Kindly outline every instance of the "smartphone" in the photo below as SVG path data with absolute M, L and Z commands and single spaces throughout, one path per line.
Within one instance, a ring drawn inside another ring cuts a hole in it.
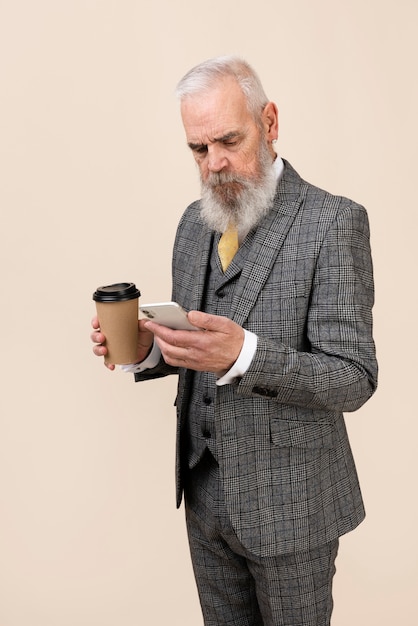
M 166 326 L 172 329 L 181 330 L 197 330 L 197 328 L 188 321 L 186 312 L 177 302 L 157 302 L 159 303 L 141 304 L 139 308 L 143 315 L 150 320 L 154 321 L 159 324 Z

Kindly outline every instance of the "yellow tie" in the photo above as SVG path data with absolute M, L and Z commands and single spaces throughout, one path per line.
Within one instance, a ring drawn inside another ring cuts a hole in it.
M 239 248 L 238 235 L 237 229 L 233 226 L 229 226 L 225 232 L 222 235 L 219 241 L 218 247 L 218 251 L 221 262 L 222 267 L 224 272 L 225 272 Z

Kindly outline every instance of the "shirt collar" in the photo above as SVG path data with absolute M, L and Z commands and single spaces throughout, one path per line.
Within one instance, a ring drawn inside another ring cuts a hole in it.
M 277 182 L 279 181 L 283 174 L 284 168 L 284 164 L 282 159 L 281 159 L 278 154 L 273 163 L 273 167 L 276 175 Z

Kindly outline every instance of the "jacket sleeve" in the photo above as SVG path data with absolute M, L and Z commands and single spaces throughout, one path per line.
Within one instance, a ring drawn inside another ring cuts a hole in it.
M 178 369 L 174 367 L 167 365 L 161 356 L 159 364 L 153 368 L 147 369 L 139 373 L 134 373 L 135 382 L 140 382 L 164 377 L 170 375 L 174 374 L 178 374 Z
M 359 205 L 348 203 L 337 215 L 324 237 L 318 255 L 310 293 L 304 344 L 309 347 L 303 352 L 275 340 L 259 335 L 257 349 L 249 369 L 237 383 L 237 392 L 244 397 L 264 397 L 284 404 L 314 409 L 344 412 L 357 410 L 372 395 L 377 385 L 377 365 L 374 342 L 372 336 L 372 308 L 374 301 L 373 272 L 369 240 L 369 229 L 366 211 Z

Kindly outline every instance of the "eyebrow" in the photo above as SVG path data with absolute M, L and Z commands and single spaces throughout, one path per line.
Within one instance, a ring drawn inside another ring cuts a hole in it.
M 232 131 L 220 137 L 215 138 L 210 142 L 213 143 L 224 143 L 236 138 L 240 136 L 241 132 L 240 134 L 238 131 Z M 188 147 L 192 150 L 198 150 L 207 147 L 207 144 L 201 144 L 190 142 L 187 143 Z

